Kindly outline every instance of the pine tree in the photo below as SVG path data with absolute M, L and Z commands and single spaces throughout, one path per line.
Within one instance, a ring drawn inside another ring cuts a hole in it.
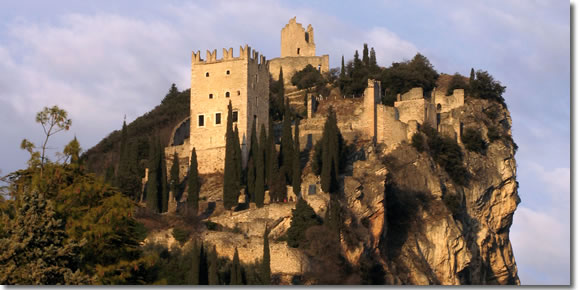
M 210 253 L 209 265 L 208 276 L 208 284 L 211 285 L 219 285 L 218 266 L 217 254 L 216 250 L 216 246 L 214 245 Z
M 261 268 L 261 279 L 263 284 L 265 285 L 269 285 L 271 280 L 270 254 L 269 241 L 269 231 L 267 227 L 266 226 L 265 232 L 264 230 L 263 256 Z
M 189 209 L 193 210 L 194 213 L 197 213 L 199 206 L 199 195 L 201 187 L 201 184 L 198 171 L 197 154 L 194 146 L 192 152 L 189 171 L 188 182 L 188 198 L 187 200 Z
M 242 285 L 242 274 L 238 251 L 237 247 L 236 246 L 231 268 L 230 279 L 230 285 Z
M 199 285 L 200 283 L 200 248 L 198 244 L 198 240 L 194 238 L 194 243 L 192 249 L 193 253 L 192 266 L 191 274 L 189 283 L 192 285 Z
M 362 63 L 359 57 L 359 55 L 358 50 L 355 50 L 354 58 L 353 63 L 354 66 L 353 71 L 354 71 L 353 74 L 354 76 L 355 72 L 358 72 L 362 67 Z
M 286 180 L 286 184 L 292 184 L 292 178 L 293 158 L 294 152 L 292 136 L 291 120 L 290 107 L 288 101 L 286 103 L 283 124 L 281 145 L 280 152 L 280 157 L 281 169 L 285 176 Z
M 175 152 L 173 157 L 173 161 L 172 166 L 170 170 L 170 190 L 173 194 L 174 197 L 177 197 L 179 193 L 180 182 L 179 177 L 180 176 L 179 171 L 179 157 L 177 153 L 178 152 Z
M 15 219 L 8 227 L 8 237 L 0 240 L 0 284 L 46 285 L 67 284 L 82 284 L 89 283 L 89 278 L 79 272 L 77 260 L 81 244 L 67 238 L 63 221 L 57 218 L 52 202 L 45 199 L 45 195 L 34 189 L 29 193 L 25 193 L 20 204 L 17 209 Z
M 475 72 L 473 68 L 471 68 L 470 75 L 469 83 L 471 84 L 474 80 L 475 78 Z
M 299 138 L 300 140 L 299 129 L 300 121 L 297 117 L 295 124 L 294 143 L 293 169 L 293 173 L 292 182 L 293 190 L 294 194 L 298 197 L 300 196 L 301 186 L 301 181 L 302 183 L 301 177 L 302 169 L 301 171 L 300 148 L 300 143 Z
M 368 68 L 370 63 L 369 60 L 369 53 L 368 46 L 365 42 L 363 46 L 363 51 L 362 64 L 363 66 Z
M 232 111 L 232 105 L 230 100 L 228 107 L 228 111 L 226 133 L 226 146 L 224 170 L 223 197 L 224 206 L 227 210 L 236 205 L 237 201 L 237 194 L 238 190 L 239 178 L 236 174 L 237 168 L 235 156 L 236 154 L 236 150 L 234 145 L 235 139 L 233 128 Z

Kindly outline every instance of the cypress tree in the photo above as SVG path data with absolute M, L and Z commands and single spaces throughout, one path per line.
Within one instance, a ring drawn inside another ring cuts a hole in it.
M 363 51 L 362 64 L 363 66 L 368 68 L 370 63 L 369 60 L 369 53 L 368 46 L 365 42 L 363 46 Z
M 198 240 L 194 238 L 193 250 L 192 248 L 193 254 L 192 265 L 191 276 L 190 281 L 191 285 L 200 285 L 200 253 L 200 248 L 198 244 Z
M 126 175 L 126 171 L 128 170 L 127 158 L 128 156 L 127 143 L 127 126 L 125 120 L 124 120 L 121 132 L 121 136 L 119 156 L 119 162 L 118 164 L 116 186 L 119 188 L 123 181 L 123 177 Z
M 470 77 L 469 82 L 471 83 L 475 78 L 475 73 L 473 68 L 471 68 L 470 75 Z
M 301 186 L 301 171 L 302 173 L 301 167 L 300 152 L 299 129 L 300 121 L 297 117 L 295 124 L 294 143 L 293 169 L 293 173 L 292 182 L 293 190 L 294 194 L 298 197 L 300 196 Z
M 239 135 L 239 131 L 237 125 L 235 126 L 234 135 L 234 157 L 235 173 L 236 183 L 236 189 L 239 193 L 240 185 L 244 183 L 242 183 L 242 177 L 243 179 L 242 170 L 242 154 L 240 140 Z M 237 194 L 236 192 L 236 196 L 237 198 Z
M 277 159 L 274 141 L 274 130 L 272 125 L 272 121 L 269 122 L 269 127 L 266 146 L 264 148 L 265 154 L 265 175 L 267 184 L 270 185 L 272 179 L 273 165 L 276 161 L 277 164 L 278 159 Z
M 373 74 L 375 74 L 379 72 L 379 69 L 376 58 L 376 54 L 374 48 L 375 47 L 371 47 L 370 53 L 370 57 L 369 62 L 370 72 Z
M 167 182 L 167 163 L 165 159 L 163 154 L 161 145 L 159 144 L 158 150 L 159 150 L 161 158 L 161 165 L 162 177 L 161 182 L 162 186 L 161 205 L 161 212 L 166 212 L 168 211 L 169 191 L 170 189 Z
M 306 230 L 312 226 L 319 225 L 322 223 L 319 217 L 311 206 L 303 199 L 299 199 L 296 205 L 296 209 L 292 209 L 292 216 L 291 223 L 290 227 L 287 232 L 287 242 L 288 246 L 296 248 L 304 244 L 305 240 L 305 234 Z
M 247 181 L 246 192 L 249 196 L 251 200 L 255 202 L 255 194 L 256 184 L 255 186 L 256 180 L 256 169 L 254 163 L 253 157 L 250 156 L 250 158 L 248 162 L 247 171 Z
M 291 122 L 291 117 L 289 104 L 287 99 L 283 123 L 282 138 L 281 142 L 280 157 L 281 169 L 285 176 L 286 180 L 286 184 L 292 184 L 292 179 L 293 157 L 294 153 L 293 144 Z
M 321 181 L 322 191 L 334 193 L 338 189 L 337 184 L 340 160 L 340 152 L 342 148 L 340 146 L 341 139 L 340 132 L 337 125 L 336 115 L 331 108 L 324 126 L 323 137 L 321 141 L 322 143 L 322 158 Z
M 354 72 L 358 72 L 361 69 L 362 65 L 362 63 L 359 57 L 359 55 L 358 50 L 355 50 L 354 58 L 353 63 L 354 66 L 353 71 L 354 69 L 353 75 L 357 74 Z
M 158 150 L 159 142 L 156 142 L 150 146 L 149 160 L 148 165 L 149 170 L 148 175 L 148 179 L 146 187 L 146 200 L 147 208 L 153 211 L 158 213 L 161 209 L 160 204 L 161 197 L 160 197 L 162 188 L 161 181 L 162 174 L 161 169 L 161 157 Z
M 236 204 L 237 200 L 238 180 L 236 175 L 236 171 L 237 167 L 235 163 L 235 148 L 234 144 L 235 140 L 233 128 L 232 111 L 232 105 L 230 100 L 228 107 L 228 111 L 226 131 L 226 147 L 224 169 L 223 196 L 224 208 L 229 209 Z
M 337 196 L 331 196 L 326 213 L 325 217 L 324 224 L 335 236 L 336 241 L 340 242 L 340 234 L 342 221 L 341 218 L 341 207 Z
M 200 248 L 200 265 L 199 270 L 200 268 L 199 277 L 199 284 L 202 285 L 208 285 L 208 261 L 206 251 L 202 241 Z
M 344 55 L 342 55 L 341 68 L 340 73 L 340 77 L 342 80 L 345 76 L 345 68 L 344 59 Z
M 172 166 L 170 170 L 170 191 L 173 192 L 173 197 L 177 197 L 179 190 L 179 183 L 180 185 L 179 178 L 179 157 L 177 153 L 178 152 L 175 152 L 173 157 L 173 161 Z
M 199 206 L 199 195 L 201 187 L 201 183 L 199 178 L 197 158 L 195 147 L 193 147 L 190 163 L 189 173 L 188 180 L 188 200 L 187 198 L 188 205 L 188 209 L 192 209 L 195 214 L 198 210 Z
M 236 246 L 231 268 L 230 279 L 230 285 L 240 285 L 242 284 L 242 280 L 241 267 L 239 260 L 239 256 L 237 247 Z
M 269 236 L 269 231 L 267 227 L 265 228 L 263 240 L 264 239 L 262 266 L 261 264 L 261 279 L 263 284 L 265 285 L 269 285 L 271 280 L 270 254 L 269 241 L 268 234 Z
M 256 173 L 256 177 L 254 193 L 255 196 L 254 201 L 258 207 L 263 207 L 264 203 L 265 187 L 265 167 L 264 160 L 265 154 L 264 150 L 266 146 L 266 142 L 265 129 L 264 125 L 262 125 L 260 139 L 261 143 L 258 147 L 258 151 L 256 161 L 256 167 L 255 169 Z
M 218 268 L 218 262 L 217 257 L 216 246 L 214 245 L 210 253 L 209 265 L 208 278 L 208 284 L 211 285 L 218 285 L 219 283 Z
M 280 67 L 278 82 L 279 92 L 279 96 L 280 100 L 283 100 L 285 94 L 284 79 L 282 67 Z

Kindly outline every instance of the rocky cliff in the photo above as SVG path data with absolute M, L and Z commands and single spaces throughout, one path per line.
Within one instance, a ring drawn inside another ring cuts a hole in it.
M 411 284 L 427 285 L 432 284 L 454 285 L 465 284 L 519 284 L 517 268 L 509 238 L 509 231 L 519 199 L 517 191 L 515 152 L 516 147 L 511 138 L 511 122 L 509 111 L 496 102 L 467 98 L 465 105 L 449 113 L 462 122 L 464 128 L 472 128 L 480 132 L 486 144 L 484 152 L 468 151 L 461 142 L 462 166 L 467 170 L 468 182 L 462 186 L 457 184 L 428 151 L 420 152 L 406 141 L 395 148 L 382 144 L 375 146 L 368 142 L 353 142 L 345 172 L 341 177 L 344 196 L 341 202 L 343 211 L 341 245 L 343 277 L 338 274 L 336 283 Z M 219 256 L 232 258 L 236 247 L 242 263 L 253 263 L 261 259 L 263 243 L 262 235 L 266 226 L 270 228 L 270 249 L 272 273 L 279 278 L 276 283 L 321 283 L 315 279 L 303 277 L 320 263 L 307 252 L 287 246 L 283 238 L 289 227 L 295 203 L 271 204 L 261 208 L 252 207 L 235 213 L 219 209 L 221 186 L 206 183 L 202 189 L 202 197 L 219 205 L 206 219 L 218 227 L 203 227 L 199 236 L 206 244 L 215 245 Z M 307 201 L 320 216 L 324 216 L 329 198 L 328 194 L 304 195 Z M 308 165 L 303 173 L 304 187 L 316 180 L 308 170 Z

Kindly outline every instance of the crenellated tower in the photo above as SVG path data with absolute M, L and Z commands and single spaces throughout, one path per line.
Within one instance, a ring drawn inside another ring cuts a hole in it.
M 202 60 L 200 51 L 192 52 L 191 77 L 191 94 L 190 105 L 191 115 L 189 145 L 191 150 L 195 146 L 197 153 L 200 173 L 209 173 L 223 170 L 225 154 L 225 137 L 227 121 L 227 106 L 231 100 L 233 111 L 233 120 L 239 131 L 244 167 L 247 161 L 251 138 L 252 121 L 256 120 L 256 130 L 259 135 L 262 124 L 268 129 L 269 95 L 269 76 L 268 63 L 263 55 L 246 45 L 240 48 L 240 56 L 234 57 L 232 48 L 222 50 L 222 59 L 217 58 L 217 50 L 206 51 L 206 58 Z

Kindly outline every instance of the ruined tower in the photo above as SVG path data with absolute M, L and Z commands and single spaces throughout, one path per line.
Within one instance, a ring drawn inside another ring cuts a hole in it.
M 223 58 L 217 59 L 217 50 L 207 51 L 205 60 L 201 58 L 200 51 L 192 53 L 191 80 L 191 94 L 190 105 L 191 115 L 189 143 L 189 155 L 194 146 L 196 149 L 200 173 L 209 173 L 223 170 L 225 154 L 225 137 L 228 111 L 227 107 L 230 101 L 232 102 L 234 127 L 238 128 L 242 150 L 243 164 L 246 165 L 251 139 L 252 122 L 256 120 L 256 131 L 259 135 L 262 124 L 268 129 L 269 98 L 269 73 L 266 58 L 246 45 L 245 47 L 240 47 L 240 57 L 233 57 L 233 48 L 223 49 Z
M 310 56 L 315 56 L 315 48 L 313 27 L 309 24 L 306 32 L 301 23 L 296 22 L 296 17 L 292 18 L 281 31 L 281 57 Z
M 323 73 L 328 72 L 329 68 L 329 55 L 316 56 L 316 46 L 314 42 L 314 28 L 309 24 L 306 30 L 301 24 L 296 22 L 296 17 L 294 17 L 281 29 L 281 56 L 270 60 L 269 65 L 270 73 L 274 80 L 278 80 L 280 69 L 282 69 L 284 78 L 284 83 L 287 88 L 291 86 L 290 80 L 295 73 L 303 69 L 309 64 Z

